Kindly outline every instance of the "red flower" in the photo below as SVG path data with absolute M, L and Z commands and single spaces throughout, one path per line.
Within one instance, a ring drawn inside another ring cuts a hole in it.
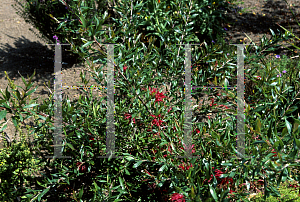
M 131 120 L 131 115 L 127 113 L 123 116 L 125 116 L 125 119 L 127 119 Z
M 196 133 L 199 134 L 200 132 L 200 130 L 198 129 L 196 129 Z
M 151 91 L 151 87 L 149 87 L 150 93 L 151 95 L 156 93 L 157 89 L 158 88 L 153 88 Z
M 129 119 L 130 123 L 131 122 L 131 118 L 132 118 L 131 114 L 127 113 L 123 116 L 125 116 L 125 119 Z M 135 118 L 133 118 L 133 123 L 137 123 L 135 121 Z
M 218 169 L 215 169 L 214 172 L 216 173 L 215 176 L 218 182 L 218 184 L 222 185 L 226 185 L 230 182 L 229 181 L 232 183 L 233 183 L 233 179 L 231 178 L 225 177 L 227 178 L 220 178 L 223 173 L 224 175 L 224 172 Z M 209 182 L 213 179 L 213 175 L 211 175 L 210 179 L 207 181 Z M 214 167 L 211 168 L 214 169 Z M 207 179 L 203 180 L 206 181 L 206 180 Z
M 151 116 L 155 119 L 153 120 L 152 119 L 152 123 L 151 121 L 152 125 L 154 125 L 159 126 L 163 124 L 161 123 L 165 122 L 159 119 L 156 119 L 158 117 L 159 118 L 161 118 L 161 115 L 159 115 L 156 117 L 155 115 L 149 115 Z
M 214 104 L 214 98 L 211 99 L 212 103 L 212 104 L 209 105 L 211 106 L 216 105 L 218 104 Z
M 168 113 L 171 111 L 172 107 L 168 110 Z
M 128 67 L 126 65 L 124 66 L 123 67 L 123 71 L 125 72 Z
M 80 169 L 80 170 L 82 173 L 87 171 L 87 166 L 86 165 L 82 165 Z
M 89 140 L 92 141 L 94 141 L 94 137 L 90 137 Z M 92 148 L 93 144 L 91 141 L 91 144 L 90 144 Z
M 277 152 L 273 152 L 274 150 L 273 148 L 272 153 L 274 153 L 274 155 L 272 156 L 276 157 L 277 156 Z
M 226 107 L 224 108 L 228 109 L 228 107 L 224 105 L 219 105 L 219 107 Z M 214 105 L 215 105 L 215 104 L 214 103 Z
M 173 195 L 172 193 L 171 200 L 173 202 L 185 202 L 184 196 L 183 195 L 178 193 L 174 193 Z
M 157 102 L 164 101 L 162 99 L 166 97 L 166 96 L 162 94 L 164 93 L 159 93 L 159 91 L 155 96 L 156 100 L 154 101 Z
M 183 171 L 188 170 L 189 170 L 190 167 L 191 169 L 192 165 L 179 164 L 181 165 L 177 166 L 183 170 Z
M 77 162 L 76 165 L 77 166 L 79 171 L 82 173 L 87 171 L 87 167 L 88 166 L 84 165 L 85 164 L 81 162 Z

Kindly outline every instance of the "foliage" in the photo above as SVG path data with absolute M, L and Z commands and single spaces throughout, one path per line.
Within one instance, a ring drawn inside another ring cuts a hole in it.
M 186 1 L 158 2 L 150 0 L 144 2 L 132 1 L 118 2 L 115 9 L 122 18 L 113 19 L 115 24 L 109 38 L 106 34 L 104 43 L 122 43 L 114 48 L 115 66 L 115 155 L 125 158 L 96 158 L 106 154 L 106 119 L 107 97 L 93 98 L 92 93 L 75 101 L 62 100 L 63 132 L 64 136 L 62 154 L 73 158 L 45 158 L 54 154 L 53 128 L 54 108 L 53 93 L 42 105 L 35 104 L 27 97 L 36 90 L 30 90 L 33 83 L 24 81 L 26 88 L 20 93 L 8 77 L 13 94 L 7 88 L 0 101 L 2 109 L 1 118 L 6 120 L 7 112 L 14 114 L 13 118 L 16 128 L 24 119 L 21 114 L 26 114 L 25 119 L 33 116 L 35 120 L 34 127 L 30 128 L 29 135 L 36 134 L 33 143 L 37 156 L 41 157 L 41 171 L 45 169 L 44 176 L 35 187 L 26 187 L 26 192 L 21 194 L 23 200 L 34 200 L 111 201 L 228 201 L 244 199 L 250 190 L 255 188 L 254 182 L 263 182 L 265 189 L 265 199 L 271 195 L 276 195 L 279 184 L 287 179 L 300 180 L 296 172 L 299 147 L 300 118 L 294 118 L 299 105 L 299 81 L 300 73 L 298 68 L 286 68 L 283 78 L 277 77 L 276 67 L 271 67 L 263 59 L 267 53 L 275 50 L 278 42 L 291 38 L 288 33 L 276 35 L 272 32 L 272 39 L 262 38 L 261 45 L 246 46 L 245 64 L 259 64 L 247 70 L 246 74 L 257 86 L 253 94 L 249 95 L 250 101 L 258 100 L 257 104 L 247 105 L 245 121 L 246 154 L 253 158 L 239 159 L 229 158 L 236 154 L 236 117 L 235 110 L 229 108 L 207 122 L 200 122 L 198 116 L 193 116 L 192 140 L 189 145 L 184 137 L 184 88 L 182 79 L 184 71 L 184 48 L 175 44 L 202 43 L 200 49 L 192 48 L 192 67 L 198 66 L 192 71 L 192 86 L 206 86 L 209 79 L 216 85 L 228 86 L 233 81 L 237 60 L 236 47 L 226 45 L 219 34 L 217 38 L 221 44 L 209 43 L 200 39 L 194 31 L 196 22 L 204 19 L 212 16 L 199 14 L 200 8 L 211 13 L 223 2 Z M 86 73 L 90 73 L 100 86 L 107 86 L 104 66 L 95 67 L 96 63 L 107 64 L 107 54 L 105 50 L 101 52 L 98 39 L 103 35 L 99 31 L 107 18 L 107 11 L 101 17 L 89 16 L 88 8 L 84 8 L 85 0 L 78 9 L 74 3 L 69 5 L 82 22 L 76 27 L 68 27 L 69 23 L 60 23 L 61 28 L 68 32 L 81 30 L 83 44 L 73 46 L 73 50 L 88 62 L 89 68 L 80 75 L 85 86 L 90 82 L 85 79 Z M 220 92 L 227 97 L 227 103 L 217 95 L 211 106 L 204 106 L 199 110 L 206 115 L 221 105 L 232 107 L 235 103 L 236 95 L 227 89 Z M 147 43 L 140 40 L 143 32 L 138 26 L 146 26 L 149 32 L 146 37 L 150 37 Z M 186 154 L 185 148 L 199 158 L 174 158 Z M 201 25 L 199 29 L 204 33 L 213 25 Z M 193 96 L 197 97 L 204 90 L 195 90 Z M 99 46 L 98 51 L 89 47 L 94 43 Z M 214 88 L 205 93 L 217 94 Z M 162 11 L 166 11 L 167 5 L 169 15 L 162 15 Z M 198 110 L 198 106 L 193 106 L 193 115 Z M 222 113 L 228 115 L 224 120 L 221 116 Z M 264 70 L 257 72 L 261 64 Z M 160 89 L 163 84 L 168 88 Z M 96 27 L 91 23 L 96 20 Z M 214 102 L 220 105 L 215 107 Z

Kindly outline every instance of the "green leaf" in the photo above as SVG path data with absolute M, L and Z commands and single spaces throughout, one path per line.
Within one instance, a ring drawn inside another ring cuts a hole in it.
M 17 99 L 20 100 L 21 100 L 21 96 L 19 90 L 14 91 L 16 92 Z
M 215 201 L 218 201 L 218 198 L 215 190 L 210 183 L 209 186 L 210 192 L 213 197 Z
M 297 130 L 299 126 L 299 122 L 298 124 L 295 120 L 293 127 L 293 132 L 294 134 Z M 1 120 L 1 119 L 0 118 L 0 120 Z
M 261 122 L 259 118 L 257 118 L 256 123 L 256 131 L 260 132 L 261 130 Z
M 0 120 L 2 120 L 5 116 L 6 118 L 7 111 L 6 110 L 2 110 L 0 113 Z
M 120 177 L 119 176 L 119 181 L 123 190 L 124 190 L 124 183 L 122 178 Z
M 265 106 L 260 106 L 256 108 L 251 112 L 258 112 L 262 111 L 267 107 Z
M 37 87 L 36 88 L 29 91 L 25 94 L 26 97 L 30 95 L 34 92 L 36 91 Z
M 163 172 L 163 170 L 168 166 L 164 164 L 159 170 L 159 172 Z
M 75 150 L 72 144 L 68 143 L 66 143 L 67 146 L 73 150 Z
M 298 151 L 300 147 L 300 142 L 298 138 L 297 140 L 295 133 L 294 135 L 294 139 L 297 147 L 298 147 Z
M 277 140 L 276 142 L 280 142 L 279 143 L 282 149 L 284 146 L 283 141 L 281 139 L 277 134 L 274 134 Z
M 84 17 L 82 16 L 80 17 L 79 17 L 81 21 L 84 28 L 86 28 L 86 21 Z
M 125 156 L 126 160 L 131 161 L 135 160 L 134 159 L 133 157 L 129 156 Z
M 7 127 L 7 124 L 5 124 L 0 131 L 0 132 L 4 131 Z
M 40 105 L 38 104 L 31 104 L 30 105 L 26 105 L 22 108 L 26 109 L 24 108 L 29 108 Z
M 95 41 L 90 41 L 86 43 L 81 47 L 84 48 L 87 46 L 88 46 L 94 42 Z
M 49 191 L 50 187 L 46 189 L 41 193 L 39 194 L 37 198 L 39 202 L 43 196 Z
M 78 199 L 81 199 L 83 194 L 83 186 L 80 190 L 78 197 Z
M 124 169 L 126 174 L 129 175 L 130 175 L 129 171 L 126 169 Z
M 290 135 L 291 132 L 292 126 L 292 125 L 293 124 L 289 123 L 286 117 L 284 117 L 287 129 Z
M 17 127 L 17 123 L 15 115 L 13 118 L 12 116 L 12 121 L 15 127 Z
M 221 163 L 221 165 L 226 166 L 232 166 L 232 163 Z
M 293 106 L 284 113 L 287 115 L 288 115 L 292 113 L 298 109 L 298 107 L 297 106 Z
M 133 168 L 137 168 L 143 161 L 139 161 L 133 165 Z

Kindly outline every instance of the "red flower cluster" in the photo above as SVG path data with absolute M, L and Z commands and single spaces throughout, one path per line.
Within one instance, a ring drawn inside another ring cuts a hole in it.
M 182 165 L 181 163 L 178 167 L 182 169 L 184 171 L 189 170 L 189 168 L 193 167 L 192 164 L 188 165 L 184 163 Z
M 292 185 L 291 183 L 289 186 L 290 188 L 294 188 L 293 191 L 296 191 L 298 187 L 300 187 L 299 185 L 295 184 Z
M 88 169 L 86 165 L 85 164 L 81 162 L 77 162 L 76 165 L 78 169 L 81 173 L 87 172 L 87 168 Z
M 151 122 L 153 127 L 154 124 L 155 125 L 159 127 L 161 125 L 163 124 L 161 123 L 165 122 L 159 119 L 161 119 L 161 115 L 160 114 L 157 116 L 153 115 L 149 115 L 151 116 L 155 119 Z
M 212 104 L 211 102 L 210 106 L 216 105 L 218 104 L 214 104 L 214 98 L 211 98 Z
M 233 179 L 231 178 L 225 177 L 227 178 L 220 178 L 221 175 L 225 173 L 224 172 L 218 169 L 214 169 L 214 167 L 212 167 L 212 168 L 216 174 L 215 175 L 215 176 L 217 180 L 219 185 L 228 185 L 229 181 L 230 181 L 232 185 L 233 183 Z M 212 174 L 210 178 L 208 181 L 209 183 L 212 180 L 213 176 Z M 206 181 L 206 180 L 207 179 L 203 180 Z
M 185 202 L 184 196 L 183 195 L 178 193 L 174 193 L 173 195 L 172 193 L 171 200 L 173 202 Z
M 131 114 L 127 113 L 123 116 L 125 116 L 125 119 L 129 119 L 130 123 L 131 121 Z M 133 118 L 133 123 L 135 123 L 135 118 Z
M 158 92 L 155 96 L 155 102 L 159 102 L 164 101 L 162 99 L 167 97 L 162 93 L 160 93 Z

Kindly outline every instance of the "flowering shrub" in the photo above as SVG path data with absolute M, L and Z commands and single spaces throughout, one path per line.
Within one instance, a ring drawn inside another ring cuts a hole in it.
M 186 141 L 184 136 L 185 104 L 183 99 L 185 92 L 182 80 L 184 72 L 184 49 L 175 45 L 190 43 L 192 39 L 199 43 L 201 38 L 193 29 L 197 30 L 196 22 L 203 22 L 201 33 L 212 31 L 209 12 L 216 11 L 218 6 L 225 3 L 220 1 L 214 3 L 176 0 L 169 6 L 166 1 L 147 1 L 143 2 L 133 1 L 120 1 L 114 8 L 122 17 L 113 19 L 114 23 L 110 36 L 105 35 L 105 43 L 124 43 L 113 51 L 119 54 L 114 56 L 115 92 L 122 95 L 114 100 L 115 107 L 114 126 L 115 147 L 113 152 L 117 158 L 108 155 L 106 137 L 106 110 L 109 104 L 104 104 L 105 97 L 93 99 L 92 94 L 72 102 L 67 99 L 62 101 L 62 120 L 64 137 L 61 150 L 63 154 L 73 158 L 55 158 L 51 161 L 44 156 L 53 156 L 54 151 L 53 130 L 54 103 L 53 94 L 41 105 L 36 104 L 31 100 L 27 104 L 25 98 L 35 91 L 31 89 L 31 80 L 26 85 L 26 89 L 20 93 L 12 81 L 8 78 L 12 92 L 6 91 L 2 93 L 0 104 L 2 110 L 0 120 L 6 119 L 7 112 L 14 114 L 13 120 L 16 124 L 24 121 L 23 114 L 35 118 L 35 124 L 29 132 L 38 136 L 34 139 L 36 154 L 41 156 L 41 167 L 47 171 L 36 187 L 29 187 L 21 194 L 23 199 L 64 200 L 67 196 L 75 200 L 114 201 L 152 201 L 165 200 L 182 201 L 189 200 L 194 201 L 209 200 L 222 201 L 239 190 L 234 190 L 240 182 L 254 181 L 254 177 L 262 175 L 271 183 L 266 188 L 266 195 L 276 193 L 274 185 L 279 181 L 285 181 L 288 170 L 278 163 L 274 166 L 273 158 L 295 159 L 299 142 L 295 134 L 299 132 L 299 120 L 291 117 L 294 125 L 285 117 L 298 109 L 299 102 L 295 101 L 299 93 L 298 80 L 294 76 L 299 72 L 286 72 L 285 76 L 294 77 L 290 84 L 278 88 L 274 83 L 274 79 L 279 79 L 269 67 L 265 67 L 267 75 L 262 76 L 262 80 L 256 79 L 259 95 L 255 95 L 253 99 L 261 98 L 251 111 L 248 104 L 245 117 L 246 127 L 246 152 L 255 158 L 238 160 L 229 157 L 236 154 L 236 115 L 226 114 L 231 121 L 223 120 L 218 116 L 211 118 L 208 123 L 199 122 L 198 117 L 193 117 L 192 139 Z M 107 15 L 89 17 L 86 1 L 82 1 L 79 5 L 62 1 L 74 11 L 66 15 L 69 20 L 71 13 L 79 17 L 80 21 L 67 23 L 61 22 L 60 27 L 67 32 L 78 31 L 83 42 L 80 46 L 75 43 L 73 51 L 81 55 L 82 59 L 91 60 L 93 64 L 89 64 L 88 71 L 100 86 L 106 85 L 103 67 L 93 67 L 94 62 L 107 64 L 107 54 L 101 52 L 99 38 L 104 35 L 100 31 Z M 207 81 L 213 79 L 217 84 L 227 85 L 233 74 L 233 67 L 237 60 L 236 56 L 228 57 L 227 53 L 233 49 L 221 47 L 204 41 L 204 49 L 192 51 L 194 61 L 192 66 L 204 64 L 211 68 L 200 68 L 192 73 L 192 86 L 207 86 Z M 219 106 L 220 96 L 211 99 L 211 105 L 200 109 L 207 114 L 215 106 Z M 289 148 L 290 155 L 282 151 L 283 146 L 292 143 L 296 146 Z M 254 64 L 261 58 L 257 56 L 250 57 L 248 52 L 245 63 L 255 58 Z M 256 47 L 256 52 L 265 52 L 265 46 L 271 45 L 266 42 L 263 47 Z M 189 150 L 194 158 L 180 159 Z M 148 32 L 142 41 L 143 28 L 139 26 L 146 26 Z M 224 94 L 228 95 L 228 102 L 236 98 L 225 90 Z M 229 107 L 231 103 L 226 103 L 225 113 L 230 111 Z M 262 137 L 260 141 L 251 140 L 258 135 Z M 273 170 L 280 175 L 278 179 L 272 175 Z M 85 74 L 81 74 L 82 81 L 86 86 Z M 158 88 L 167 83 L 165 92 Z M 93 42 L 100 50 L 91 49 Z M 236 199 L 242 199 L 244 195 L 235 195 Z M 226 166 L 226 172 L 221 170 L 220 166 Z M 282 134 L 277 133 L 277 129 L 283 129 Z M 271 151 L 276 148 L 276 157 Z M 252 76 L 256 71 L 246 74 Z M 293 85 L 293 92 L 288 90 Z M 262 82 L 269 84 L 263 87 Z M 57 35 L 54 39 L 62 39 Z M 160 42 L 155 44 L 154 39 Z M 284 102 L 282 96 L 286 98 Z

